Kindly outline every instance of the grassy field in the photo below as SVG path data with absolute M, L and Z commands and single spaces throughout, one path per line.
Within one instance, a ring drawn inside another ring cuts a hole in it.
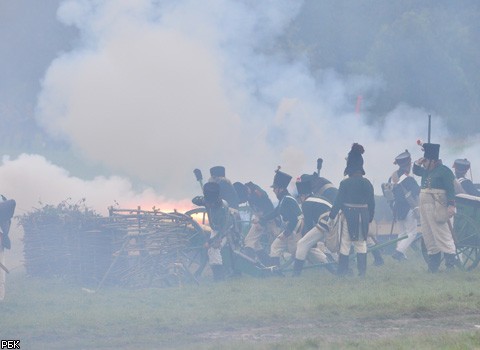
M 96 293 L 87 293 L 79 286 L 73 286 L 61 280 L 47 280 L 28 278 L 21 272 L 12 273 L 7 279 L 7 298 L 0 306 L 0 339 L 21 339 L 21 349 L 306 349 L 480 349 L 480 271 L 428 274 L 422 258 L 413 254 L 408 262 L 398 263 L 387 256 L 384 267 L 369 266 L 365 280 L 354 277 L 340 279 L 321 269 L 307 269 L 301 278 L 275 277 L 261 279 L 245 276 L 214 284 L 208 277 L 199 286 L 191 285 L 169 288 L 133 290 L 107 287 Z

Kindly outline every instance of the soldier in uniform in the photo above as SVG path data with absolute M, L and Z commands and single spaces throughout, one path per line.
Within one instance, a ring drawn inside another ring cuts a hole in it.
M 455 198 L 454 181 L 455 177 L 453 173 L 447 166 L 443 165 L 439 157 L 440 144 L 424 143 L 423 146 L 424 152 L 424 156 L 415 162 L 413 168 L 413 173 L 418 176 L 421 176 L 421 187 L 419 203 L 422 233 L 428 256 L 428 265 L 429 271 L 433 273 L 437 272 L 441 261 L 441 253 L 444 253 L 446 269 L 452 269 L 456 262 L 456 250 L 449 219 L 455 214 Z
M 375 204 L 373 187 L 370 181 L 364 177 L 365 173 L 363 166 L 363 159 L 364 147 L 357 143 L 354 143 L 347 157 L 347 165 L 343 175 L 349 176 L 341 181 L 336 199 L 329 216 L 329 226 L 332 226 L 333 221 L 340 212 L 340 250 L 338 266 L 338 275 L 344 275 L 348 272 L 349 255 L 352 244 L 357 257 L 357 265 L 359 276 L 365 276 L 367 265 L 367 241 L 369 224 L 374 219 Z
M 196 205 L 206 207 L 209 224 L 212 230 L 210 235 L 204 247 L 208 250 L 208 256 L 209 262 L 213 275 L 215 281 L 223 280 L 225 276 L 225 269 L 222 256 L 222 250 L 226 245 L 229 250 L 233 249 L 232 245 L 234 244 L 232 238 L 236 236 L 237 227 L 234 215 L 230 209 L 227 202 L 220 197 L 220 187 L 218 183 L 212 182 L 207 182 L 203 187 L 203 196 L 197 196 L 191 201 Z
M 0 270 L 0 302 L 4 301 L 5 295 L 6 272 L 8 271 L 5 266 L 5 254 L 4 256 L 5 249 L 11 249 L 11 242 L 9 236 L 8 237 L 12 218 L 15 210 L 16 204 L 15 200 L 11 199 L 7 199 L 1 194 L 0 205 Z
M 298 241 L 301 237 L 301 233 L 303 225 L 303 215 L 300 207 L 295 198 L 291 196 L 287 188 L 292 178 L 291 176 L 279 170 L 280 168 L 276 170 L 272 187 L 275 194 L 279 202 L 276 208 L 271 212 L 267 214 L 260 219 L 260 223 L 264 225 L 269 221 L 279 217 L 281 218 L 284 224 L 283 230 L 275 239 L 271 245 L 270 250 L 270 259 L 273 266 L 279 267 L 281 258 L 286 251 L 291 254 L 295 254 L 296 246 Z
M 464 193 L 475 196 L 480 196 L 480 192 L 475 186 L 471 180 L 466 178 L 466 172 L 470 169 L 471 163 L 466 159 L 456 159 L 453 165 L 455 176 L 458 182 L 461 186 Z
M 8 237 L 4 232 L 0 232 L 0 264 L 2 264 L 2 266 L 0 266 L 0 302 L 4 301 L 5 295 L 6 271 L 4 270 L 3 266 L 5 266 L 5 255 L 4 251 L 7 247 L 6 246 L 8 238 Z
M 324 240 L 329 228 L 327 224 L 328 218 L 332 205 L 325 198 L 314 196 L 312 192 L 312 185 L 310 181 L 297 181 L 296 185 L 301 204 L 301 208 L 304 216 L 304 224 L 302 232 L 303 236 L 298 242 L 295 257 L 293 271 L 293 276 L 299 276 L 303 268 L 307 256 L 319 263 L 327 263 L 329 260 L 326 254 L 326 248 L 322 241 Z M 316 246 L 320 243 L 320 247 Z
M 338 193 L 338 189 L 333 185 L 331 181 L 325 178 L 320 176 L 320 171 L 323 165 L 323 159 L 318 157 L 317 162 L 317 172 L 315 172 L 311 175 L 303 174 L 301 177 L 302 181 L 310 181 L 313 194 L 318 197 L 322 197 L 328 200 L 332 204 L 333 204 Z
M 230 180 L 226 176 L 225 167 L 221 166 L 215 166 L 210 169 L 210 174 L 211 176 L 208 182 L 214 182 L 220 184 L 220 197 L 228 203 L 229 207 L 238 210 L 239 206 L 239 201 L 238 196 Z
M 396 249 L 392 256 L 394 259 L 399 261 L 406 260 L 406 251 L 416 237 L 419 216 L 418 199 L 420 188 L 415 179 L 410 175 L 412 162 L 410 153 L 406 150 L 395 158 L 394 164 L 398 165 L 398 169 L 394 172 L 387 182 L 392 184 L 393 201 L 390 204 L 394 214 L 394 218 L 398 223 L 400 227 L 400 233 L 399 237 L 407 237 L 397 242 Z
M 274 211 L 274 205 L 266 192 L 259 186 L 251 181 L 244 184 L 237 182 L 233 184 L 239 196 L 240 203 L 248 202 L 250 208 L 252 213 L 250 230 L 245 237 L 244 242 L 244 251 L 249 255 L 253 257 L 257 257 L 264 265 L 269 264 L 269 259 L 268 252 L 265 251 L 264 246 L 265 242 L 272 242 L 275 237 L 280 233 L 280 229 L 276 219 L 274 219 L 261 223 L 260 219 L 265 215 Z
M 333 206 L 338 193 L 338 189 L 332 182 L 325 178 L 320 176 L 320 171 L 323 165 L 323 159 L 318 157 L 317 162 L 317 172 L 314 172 L 312 175 L 304 174 L 301 177 L 302 181 L 311 181 L 312 185 L 312 189 L 313 195 L 327 199 Z M 384 260 L 381 251 L 378 249 L 376 249 L 371 251 L 374 258 L 374 266 L 380 266 L 384 265 Z M 376 246 L 376 241 L 371 237 L 367 237 L 367 247 Z

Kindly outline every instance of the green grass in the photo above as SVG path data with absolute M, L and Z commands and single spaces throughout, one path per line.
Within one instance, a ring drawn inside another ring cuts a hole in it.
M 387 264 L 380 268 L 369 265 L 366 280 L 353 277 L 339 279 L 323 270 L 308 268 L 300 278 L 291 277 L 258 279 L 246 276 L 216 284 L 207 279 L 199 286 L 192 285 L 170 288 L 134 290 L 106 287 L 93 295 L 60 280 L 29 278 L 20 273 L 9 275 L 7 281 L 7 298 L 0 306 L 0 339 L 20 339 L 22 349 L 83 349 L 87 348 L 110 349 L 156 348 L 197 349 L 233 348 L 238 349 L 341 349 L 410 349 L 414 348 L 437 349 L 463 349 L 480 348 L 479 333 L 473 325 L 480 324 L 480 317 L 475 316 L 480 308 L 480 271 L 428 274 L 421 258 L 416 257 L 401 265 L 386 257 Z M 428 323 L 433 326 L 416 329 L 412 324 Z M 459 328 L 455 316 L 466 325 Z M 353 333 L 346 332 L 347 327 L 353 327 Z M 396 322 L 401 326 L 390 328 Z

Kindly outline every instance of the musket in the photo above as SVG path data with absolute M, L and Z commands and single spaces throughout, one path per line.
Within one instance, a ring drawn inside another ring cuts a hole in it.
M 428 115 L 428 143 L 430 143 L 431 139 L 431 115 Z
M 431 115 L 428 115 L 428 122 L 427 139 L 427 143 L 430 143 L 431 141 Z M 418 139 L 416 143 L 422 148 L 422 151 L 424 151 L 424 145 L 423 147 L 424 142 L 419 139 Z
M 4 270 L 6 273 L 10 273 L 6 266 L 1 263 L 0 264 L 0 268 Z

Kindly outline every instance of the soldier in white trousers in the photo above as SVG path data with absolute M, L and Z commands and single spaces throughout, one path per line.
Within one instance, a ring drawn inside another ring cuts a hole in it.
M 420 191 L 420 187 L 416 181 L 410 173 L 411 172 L 412 162 L 410 153 L 406 150 L 400 154 L 395 158 L 394 164 L 398 165 L 398 169 L 389 178 L 388 183 L 392 185 L 391 189 L 392 193 L 392 200 L 390 203 L 393 213 L 394 220 L 397 222 L 400 234 L 398 238 L 404 238 L 397 242 L 396 249 L 391 257 L 398 261 L 402 261 L 407 259 L 406 252 L 408 248 L 416 238 L 419 224 L 419 215 L 418 200 Z
M 312 192 L 312 186 L 310 181 L 298 181 L 296 184 L 300 200 L 302 204 L 302 210 L 304 217 L 303 237 L 298 241 L 295 256 L 293 271 L 293 276 L 299 276 L 303 268 L 306 258 L 316 263 L 327 263 L 328 259 L 326 252 L 326 248 L 323 242 L 328 231 L 328 227 L 327 223 L 330 210 L 332 206 L 325 198 L 314 196 Z M 320 241 L 320 246 L 317 246 Z

